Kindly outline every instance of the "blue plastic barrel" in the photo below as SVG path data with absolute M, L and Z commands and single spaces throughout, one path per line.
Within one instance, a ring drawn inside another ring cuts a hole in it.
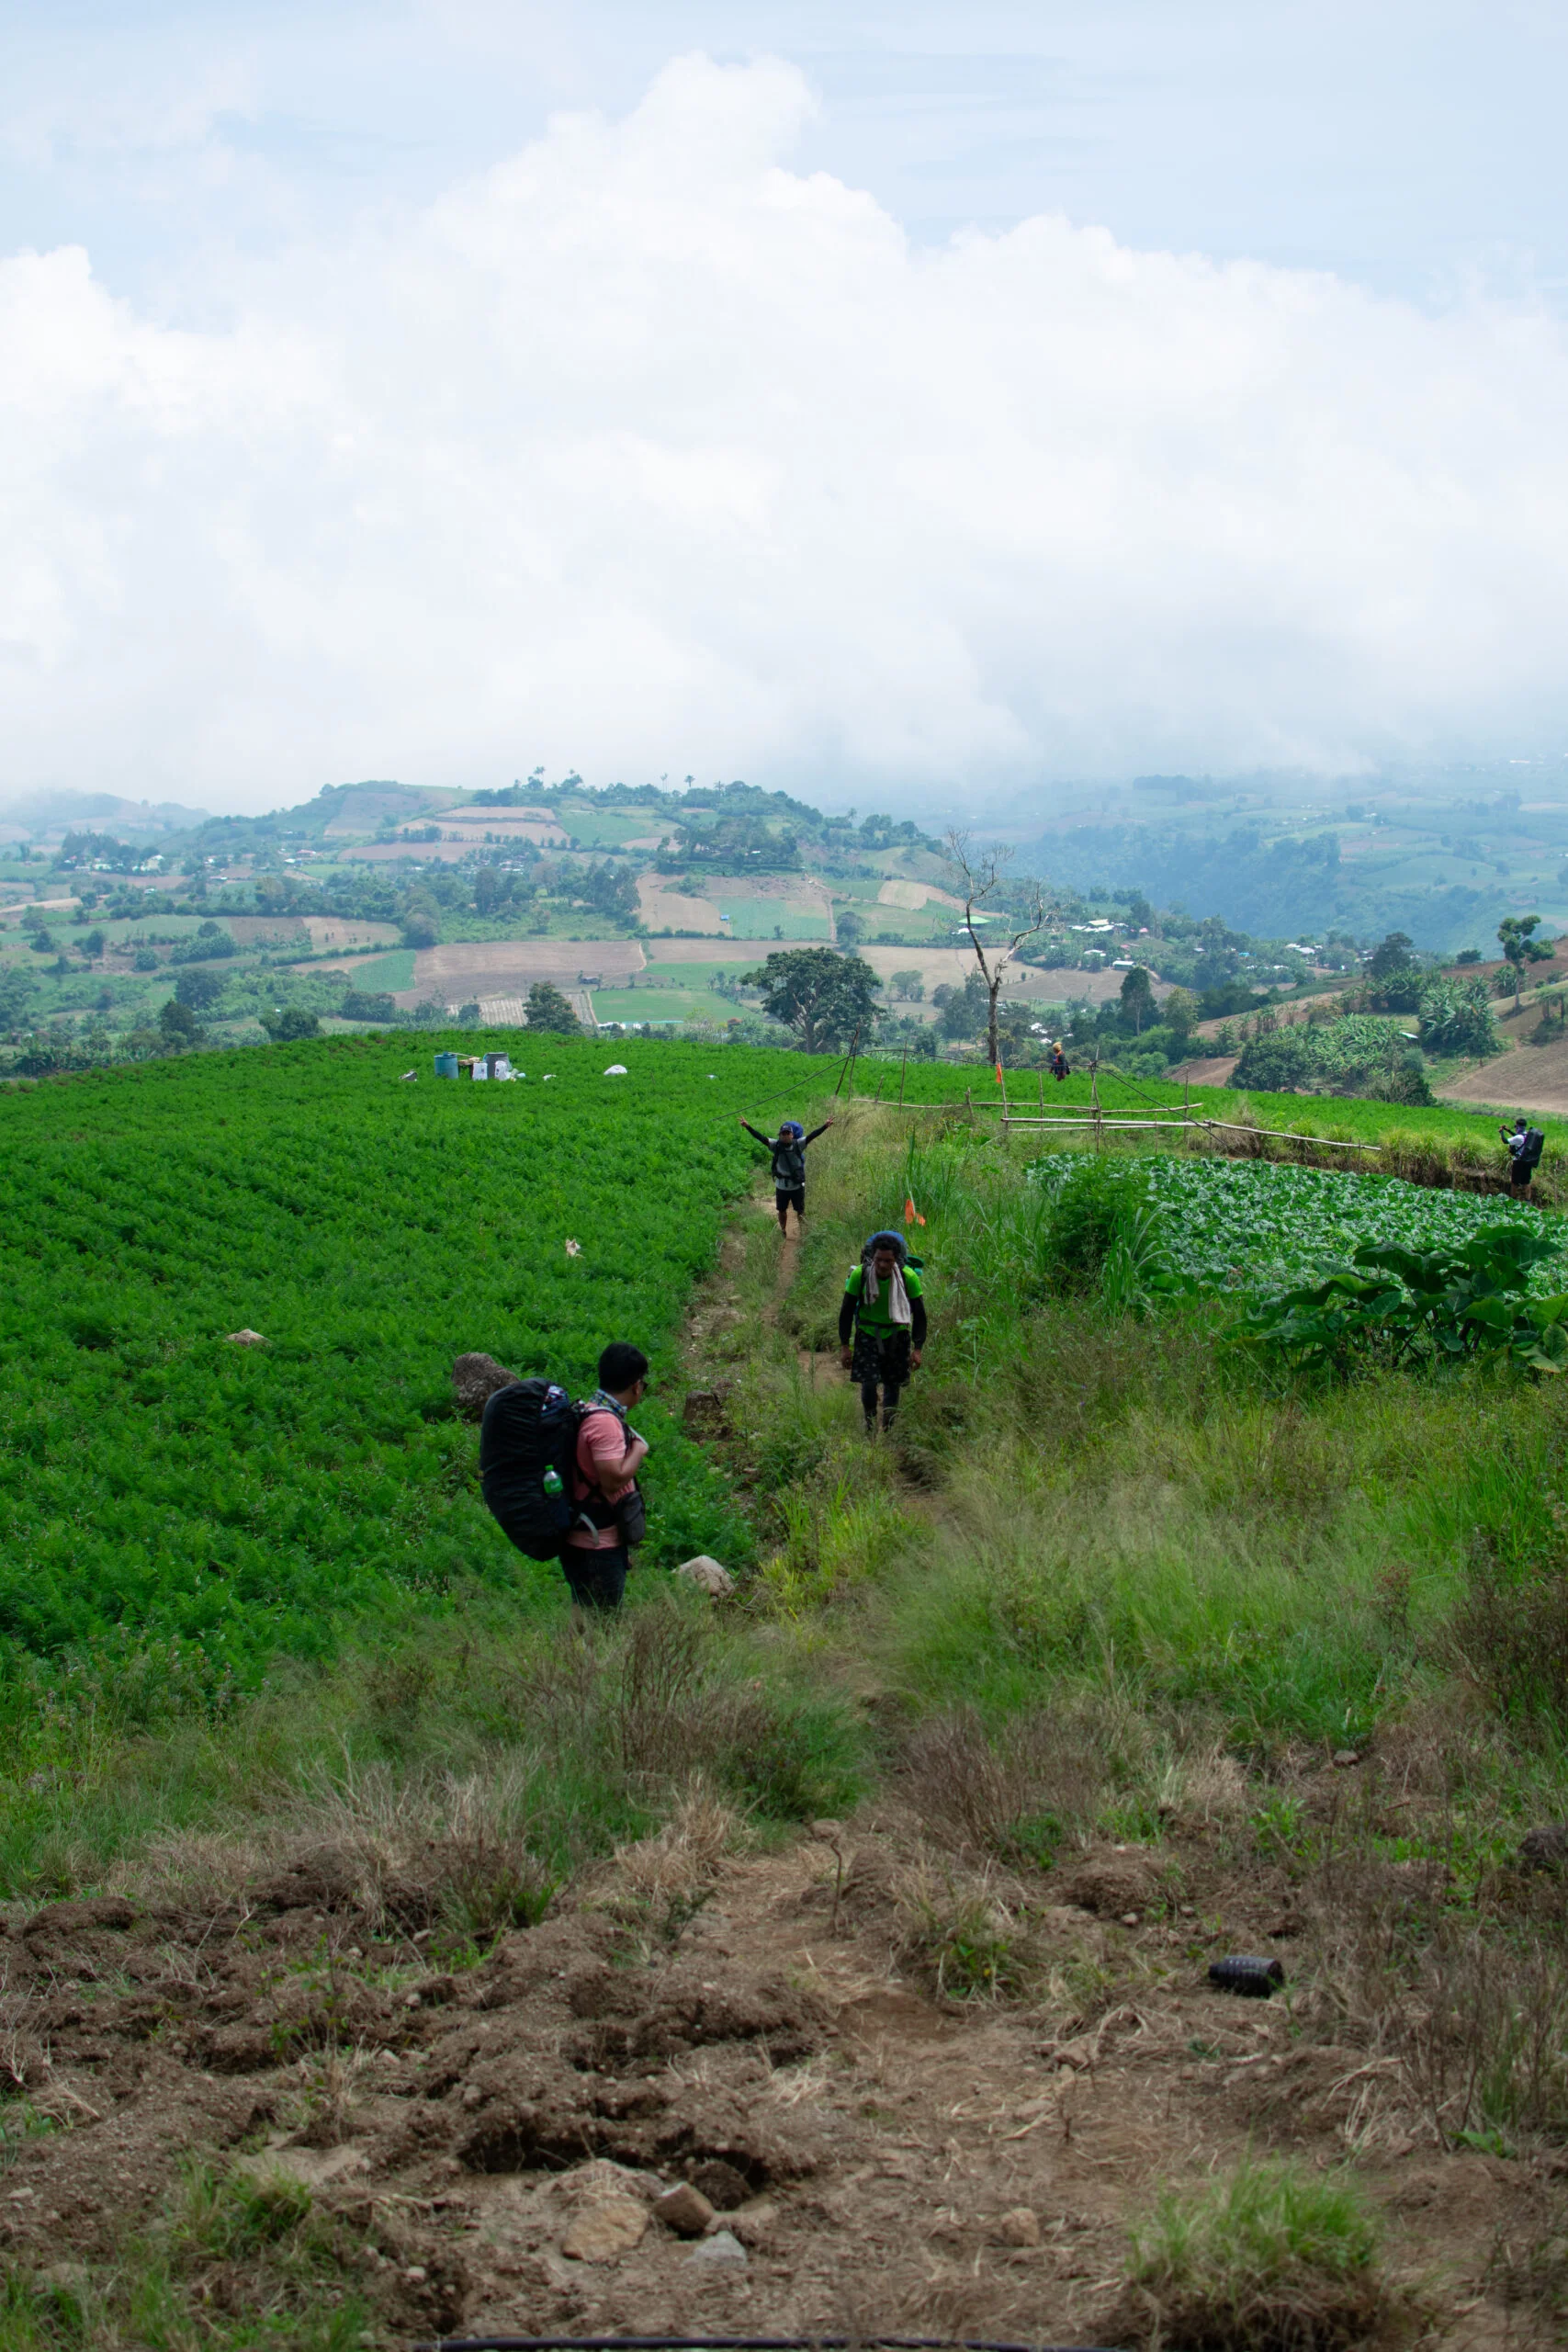
M 441 1052 L 434 1055 L 434 1074 L 437 1078 L 457 1080 L 459 1073 L 458 1057 L 454 1052 Z

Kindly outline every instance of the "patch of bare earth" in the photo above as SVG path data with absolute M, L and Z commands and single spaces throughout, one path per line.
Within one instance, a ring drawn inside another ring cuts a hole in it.
M 784 1852 L 728 1854 L 672 1833 L 627 1850 L 558 1913 L 456 1971 L 423 1961 L 424 1932 L 396 1924 L 396 1888 L 368 1902 L 349 1860 L 317 1848 L 217 1905 L 156 1898 L 62 1904 L 13 1924 L 5 1939 L 4 2049 L 11 2086 L 56 2129 L 21 2142 L 0 2188 L 0 2247 L 23 2266 L 108 2265 L 168 2197 L 183 2162 L 198 2152 L 301 2181 L 351 2252 L 346 2267 L 387 2325 L 403 2331 L 768 2334 L 878 2328 L 1090 2342 L 1118 2288 L 1127 2218 L 1165 2177 L 1195 2177 L 1263 2146 L 1333 2165 L 1352 2153 L 1387 2215 L 1395 2267 L 1418 2278 L 1461 2344 L 1549 2342 L 1532 2306 L 1506 2307 L 1499 2248 L 1537 2240 L 1551 2169 L 1441 2148 L 1377 2052 L 1310 2028 L 1285 1999 L 1243 2003 L 1207 1987 L 1204 1962 L 1225 1945 L 1276 1952 L 1295 1975 L 1303 1926 L 1267 1871 L 1227 1879 L 1205 1844 L 1080 1849 L 1043 1880 L 1028 1916 L 1034 1991 L 1017 2002 L 942 1999 L 909 1929 L 942 1874 L 910 1820 L 891 1814 L 863 1828 L 825 1824 Z M 662 2219 L 659 2201 L 682 2182 L 699 2192 Z

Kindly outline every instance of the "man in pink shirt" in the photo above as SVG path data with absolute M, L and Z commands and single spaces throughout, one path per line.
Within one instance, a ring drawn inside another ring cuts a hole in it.
M 614 1611 L 621 1604 L 629 1564 L 627 1541 L 623 1526 L 628 1501 L 636 1497 L 636 1476 L 649 1452 L 646 1442 L 628 1427 L 626 1416 L 647 1392 L 648 1360 L 638 1349 L 627 1342 L 613 1342 L 604 1350 L 598 1363 L 599 1387 L 584 1406 L 576 1443 L 572 1486 L 573 1520 L 561 1557 L 575 1605 L 586 1610 Z

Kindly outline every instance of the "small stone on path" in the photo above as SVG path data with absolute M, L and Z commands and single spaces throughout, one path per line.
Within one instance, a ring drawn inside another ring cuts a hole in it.
M 562 2254 L 580 2262 L 607 2263 L 637 2247 L 646 2231 L 649 2216 L 644 2207 L 629 2199 L 618 2199 L 585 2208 L 571 2223 L 561 2242 Z
M 997 2223 L 994 2234 L 998 2243 L 1016 2247 L 1034 2247 L 1041 2244 L 1041 2227 L 1035 2211 L 1026 2207 L 1019 2207 L 1003 2213 Z
M 710 1555 L 698 1555 L 676 1566 L 673 1574 L 715 1599 L 730 1597 L 735 1589 L 735 1579 L 730 1572 Z
M 655 2216 L 682 2237 L 698 2237 L 705 2233 L 716 2219 L 716 2210 L 709 2200 L 689 2183 L 681 2183 L 655 2200 L 652 2210 Z
M 698 2243 L 687 2256 L 688 2262 L 747 2267 L 749 2258 L 744 2248 L 728 2229 L 721 2229 Z

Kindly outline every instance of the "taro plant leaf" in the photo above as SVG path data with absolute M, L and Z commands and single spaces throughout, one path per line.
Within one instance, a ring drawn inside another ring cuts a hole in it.
M 1554 1237 L 1539 1229 L 1503 1225 L 1477 1235 L 1457 1250 L 1417 1251 L 1392 1243 L 1368 1243 L 1355 1251 L 1352 1269 L 1337 1269 L 1316 1286 L 1296 1287 L 1259 1305 L 1246 1319 L 1238 1337 L 1274 1345 L 1303 1359 L 1344 1370 L 1355 1351 L 1447 1360 L 1507 1351 L 1521 1365 L 1546 1371 L 1568 1367 L 1568 1335 L 1560 1314 L 1543 1317 L 1525 1291 L 1532 1271 L 1558 1250 Z

